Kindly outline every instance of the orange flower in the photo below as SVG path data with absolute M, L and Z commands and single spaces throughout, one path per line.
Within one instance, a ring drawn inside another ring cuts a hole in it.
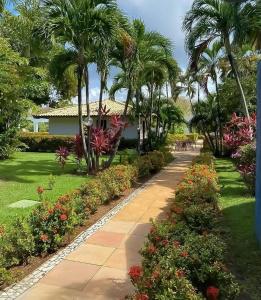
M 44 188 L 40 186 L 37 187 L 37 192 L 39 195 L 44 193 Z
M 48 235 L 44 234 L 43 233 L 40 237 L 40 240 L 44 242 L 47 242 L 48 240 Z

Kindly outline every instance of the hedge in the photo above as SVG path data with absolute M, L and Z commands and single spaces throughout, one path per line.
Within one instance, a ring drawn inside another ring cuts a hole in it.
M 176 194 L 166 220 L 153 223 L 147 240 L 141 252 L 143 258 L 141 266 L 135 265 L 130 268 L 129 275 L 135 288 L 135 293 L 127 298 L 133 300 L 141 299 L 146 300 L 155 299 L 166 300 L 170 299 L 177 300 L 184 299 L 193 300 L 208 299 L 212 300 L 225 299 L 236 299 L 239 293 L 239 287 L 234 278 L 225 265 L 225 256 L 226 246 L 222 239 L 222 233 L 218 231 L 218 225 L 220 214 L 217 204 L 218 189 L 217 175 L 210 160 L 210 155 L 205 155 L 196 159 L 197 163 L 192 166 L 176 189 Z
M 100 205 L 108 203 L 121 196 L 125 190 L 131 187 L 138 177 L 142 177 L 146 175 L 152 174 L 161 169 L 166 164 L 163 153 L 156 150 L 141 158 L 132 165 L 117 165 L 103 171 L 86 184 L 82 185 L 79 189 L 70 194 L 64 195 L 58 198 L 54 205 L 46 201 L 41 203 L 28 217 L 16 219 L 7 231 L 0 225 L 0 287 L 11 283 L 13 279 L 9 270 L 13 267 L 29 263 L 32 256 L 42 256 L 57 251 L 65 242 L 65 238 L 73 231 L 75 227 L 83 225 L 90 215 L 94 214 Z M 142 171 L 140 165 L 145 160 L 150 160 L 150 167 L 146 174 Z
M 58 135 L 49 135 L 49 134 L 45 132 L 43 133 L 21 133 L 19 138 L 22 143 L 25 144 L 25 151 L 30 152 L 54 152 L 60 147 L 67 147 L 68 149 L 72 149 L 74 145 L 74 136 Z M 131 148 L 136 148 L 137 144 L 137 139 L 133 139 L 129 140 L 122 138 L 120 143 L 119 150 Z

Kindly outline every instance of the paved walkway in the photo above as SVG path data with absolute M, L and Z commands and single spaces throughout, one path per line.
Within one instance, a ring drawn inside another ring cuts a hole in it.
M 193 157 L 197 155 L 197 151 L 191 152 L 181 152 L 174 154 L 177 158 L 174 162 L 156 176 L 146 188 L 139 193 L 136 197 L 105 225 L 95 233 L 82 245 L 69 255 L 33 287 L 17 299 L 24 300 L 104 300 L 117 300 L 124 299 L 125 295 L 132 291 L 132 286 L 127 275 L 129 267 L 140 263 L 141 258 L 138 252 L 141 247 L 150 228 L 150 219 L 154 218 L 160 219 L 164 217 L 174 190 L 187 168 L 190 164 Z

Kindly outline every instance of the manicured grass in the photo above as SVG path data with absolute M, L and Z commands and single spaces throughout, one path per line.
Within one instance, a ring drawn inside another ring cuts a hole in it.
M 17 201 L 24 200 L 34 200 L 38 201 L 38 195 L 36 191 L 38 186 L 42 186 L 47 189 L 50 173 L 56 178 L 53 190 L 46 190 L 43 197 L 51 201 L 55 201 L 58 196 L 73 190 L 78 187 L 83 183 L 87 181 L 90 177 L 75 174 L 75 163 L 71 160 L 62 170 L 55 160 L 55 153 L 21 153 L 23 152 L 14 154 L 14 157 L 5 161 L 0 161 L 0 224 L 8 224 L 18 215 L 26 215 L 32 208 L 9 208 L 8 205 Z
M 227 240 L 228 246 L 228 261 L 231 265 L 231 269 L 237 277 L 238 281 L 242 284 L 242 294 L 240 299 L 252 299 L 261 300 L 261 251 L 256 241 L 254 226 L 254 209 L 255 199 L 249 195 L 246 187 L 239 174 L 236 170 L 231 160 L 221 159 L 216 159 L 216 169 L 220 178 L 221 192 L 220 205 L 223 211 L 224 216 L 223 221 L 223 225 L 225 233 L 224 235 Z

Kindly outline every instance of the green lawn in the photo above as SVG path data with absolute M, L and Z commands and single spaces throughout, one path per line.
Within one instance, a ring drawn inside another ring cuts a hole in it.
M 250 196 L 239 174 L 230 160 L 222 159 L 216 159 L 216 169 L 218 172 L 222 189 L 221 192 L 220 205 L 224 213 L 223 224 L 228 244 L 228 260 L 231 265 L 232 270 L 235 274 L 242 285 L 242 294 L 240 299 L 250 299 L 261 300 L 261 252 L 256 241 L 254 229 L 254 198 Z
M 70 161 L 65 167 L 63 171 L 55 160 L 55 153 L 20 153 L 16 153 L 13 158 L 5 161 L 0 161 L 0 224 L 9 224 L 16 215 L 22 215 L 27 213 L 32 209 L 28 208 L 21 209 L 8 207 L 8 205 L 20 200 L 38 200 L 38 195 L 36 191 L 38 186 L 43 186 L 44 188 L 48 188 L 48 181 L 50 174 L 54 175 L 56 179 L 53 190 L 46 190 L 43 197 L 51 201 L 55 201 L 58 196 L 73 190 L 89 179 L 85 176 L 75 175 L 75 165 L 73 161 Z

